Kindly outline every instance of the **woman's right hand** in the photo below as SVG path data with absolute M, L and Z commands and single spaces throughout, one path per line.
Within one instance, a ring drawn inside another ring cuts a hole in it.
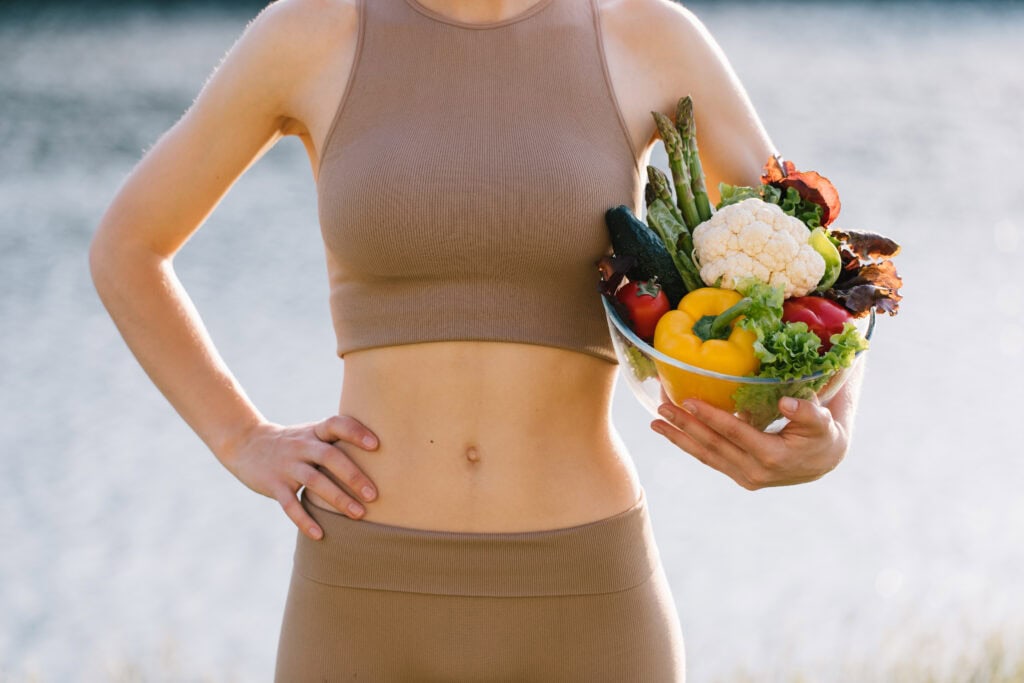
M 374 484 L 347 455 L 340 444 L 345 442 L 356 445 L 364 450 L 375 450 L 379 444 L 377 437 L 357 420 L 349 416 L 332 416 L 318 422 L 292 426 L 283 426 L 268 422 L 262 422 L 250 429 L 242 440 L 222 460 L 229 471 L 251 490 L 276 500 L 300 531 L 313 540 L 322 538 L 323 532 L 301 504 L 296 494 L 304 486 L 342 513 L 356 520 L 366 511 L 356 498 L 369 503 L 378 495 Z M 326 470 L 345 486 L 344 490 L 321 470 Z

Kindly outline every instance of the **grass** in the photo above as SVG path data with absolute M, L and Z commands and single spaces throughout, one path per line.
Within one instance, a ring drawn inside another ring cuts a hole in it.
M 811 668 L 814 672 L 787 669 L 771 672 L 740 669 L 728 676 L 716 678 L 714 683 L 1024 683 L 1024 635 L 991 634 L 977 642 L 964 642 L 955 647 L 946 640 L 931 636 L 922 636 L 900 646 L 899 652 L 882 652 L 870 659 L 821 663 Z

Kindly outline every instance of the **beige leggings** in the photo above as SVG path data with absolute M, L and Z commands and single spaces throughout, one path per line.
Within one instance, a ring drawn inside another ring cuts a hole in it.
M 351 519 L 303 501 L 304 506 L 322 527 L 326 536 L 316 543 L 299 533 L 279 644 L 275 682 L 280 683 L 351 681 L 367 682 L 492 681 L 598 681 L 668 683 L 684 681 L 684 651 L 679 621 L 655 544 L 643 490 L 637 504 L 622 513 L 587 524 L 544 531 L 471 533 L 416 529 Z

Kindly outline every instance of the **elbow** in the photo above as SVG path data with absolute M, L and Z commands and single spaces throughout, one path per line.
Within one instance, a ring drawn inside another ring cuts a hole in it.
M 116 242 L 111 238 L 109 229 L 102 222 L 88 245 L 88 266 L 93 286 L 102 300 L 106 301 L 111 285 L 116 279 L 115 271 L 117 267 L 116 249 Z
M 101 288 L 108 258 L 106 241 L 103 234 L 102 224 L 92 238 L 88 247 L 87 254 L 89 271 L 94 288 L 100 293 Z
M 106 305 L 117 294 L 132 289 L 131 285 L 159 270 L 166 259 L 136 240 L 125 238 L 126 231 L 107 221 L 102 221 L 88 245 L 88 267 L 93 285 L 102 302 Z

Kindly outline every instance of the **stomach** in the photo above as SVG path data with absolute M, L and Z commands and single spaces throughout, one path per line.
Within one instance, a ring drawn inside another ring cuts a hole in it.
M 633 463 L 609 417 L 617 366 L 591 355 L 566 349 L 532 344 L 485 341 L 442 341 L 373 348 L 346 353 L 339 414 L 353 416 L 378 436 L 379 447 L 371 452 L 345 442 L 341 448 L 375 484 L 379 496 L 365 505 L 362 520 L 414 528 L 466 532 L 504 532 L 542 530 L 579 525 L 611 516 L 631 507 L 639 499 L 640 485 Z M 333 507 L 308 490 L 309 501 L 328 510 Z

